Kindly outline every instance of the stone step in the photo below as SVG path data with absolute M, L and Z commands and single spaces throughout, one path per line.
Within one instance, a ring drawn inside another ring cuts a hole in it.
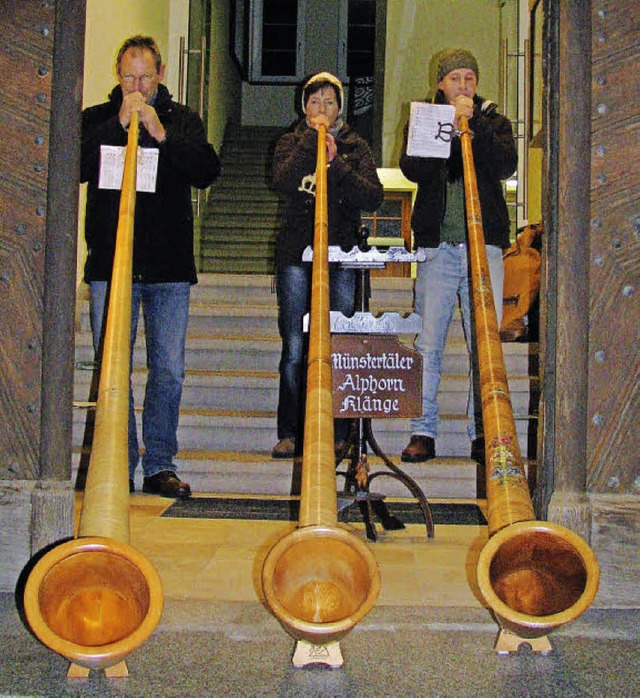
M 268 187 L 270 184 L 271 178 L 269 172 L 269 164 L 265 159 L 261 161 L 252 160 L 245 162 L 240 161 L 237 157 L 232 160 L 222 165 L 223 169 L 220 179 L 235 180 L 236 188 L 240 183 L 245 184 L 242 178 L 249 177 L 262 179 Z
M 209 223 L 201 238 L 201 259 L 213 256 L 239 260 L 246 258 L 273 257 L 275 253 L 275 245 L 278 229 L 276 225 L 268 235 L 266 225 L 258 234 L 252 226 L 242 229 L 242 235 L 239 228 L 228 221 L 221 221 Z M 231 237 L 227 234 L 229 230 L 233 230 L 237 237 Z
M 277 306 L 275 284 L 273 275 L 253 276 L 249 277 L 242 274 L 215 274 L 201 273 L 198 277 L 198 284 L 192 287 L 191 298 L 193 302 L 204 304 L 211 303 L 221 305 L 227 304 L 232 305 L 258 305 Z
M 280 353 L 280 341 L 277 336 L 265 337 L 259 339 L 228 335 L 217 337 L 213 336 L 199 337 L 192 337 L 188 339 L 186 351 L 186 361 L 187 371 L 237 371 L 270 372 L 277 371 Z M 75 357 L 77 374 L 89 374 L 93 372 L 93 349 L 90 333 L 77 334 Z M 133 364 L 137 370 L 146 367 L 146 353 L 143 339 L 139 336 L 134 349 Z M 82 382 L 86 382 L 86 378 L 78 378 Z
M 188 326 L 188 338 L 204 337 L 208 336 L 217 337 L 227 335 L 241 337 L 277 337 L 277 308 L 269 306 L 249 306 L 232 308 L 228 306 L 213 306 L 209 304 L 199 307 L 197 303 L 193 304 Z M 78 315 L 76 321 L 76 331 L 81 333 L 90 331 L 90 323 L 88 311 L 83 309 Z M 448 337 L 448 342 L 459 342 L 464 341 L 461 325 L 452 324 Z M 144 333 L 142 317 L 139 322 L 137 340 L 142 340 Z M 503 349 L 517 345 L 514 343 L 503 344 Z M 520 345 L 526 349 L 528 345 Z
M 203 333 L 190 332 L 187 339 L 186 352 L 186 370 L 230 370 L 277 371 L 281 346 L 275 323 L 268 332 L 262 332 L 256 335 L 225 333 L 214 333 L 205 325 Z M 529 345 L 518 343 L 503 344 L 503 355 L 505 368 L 509 377 L 537 377 L 537 357 Z M 443 375 L 468 375 L 469 359 L 463 340 L 452 335 L 448 340 L 443 359 Z M 91 333 L 86 328 L 76 334 L 76 362 L 92 362 L 94 358 Z M 144 336 L 141 323 L 134 350 L 133 363 L 135 367 L 146 367 Z M 411 347 L 411 337 L 401 337 L 402 343 Z
M 215 184 L 210 191 L 207 201 L 203 222 L 207 221 L 210 215 L 214 215 L 223 206 L 231 207 L 236 206 L 250 207 L 282 205 L 282 201 L 277 193 L 265 187 L 254 187 L 250 189 L 238 189 L 237 182 L 235 187 L 228 186 L 218 189 Z
M 207 201 L 206 215 L 203 219 L 204 223 L 210 215 L 214 216 L 221 211 L 245 210 L 255 208 L 259 210 L 263 208 L 267 212 L 276 213 L 282 207 L 283 201 L 279 194 L 267 186 L 261 187 L 257 186 L 238 189 L 237 182 L 235 187 L 231 187 L 228 182 L 228 186 L 210 189 Z
M 274 269 L 274 263 L 272 258 L 264 259 L 266 258 L 235 259 L 228 256 L 214 257 L 206 253 L 201 263 L 201 268 L 208 273 L 216 273 L 220 274 L 229 273 L 243 273 L 247 275 L 262 275 L 272 273 Z
M 201 257 L 200 264 L 203 271 L 214 273 L 240 273 L 255 275 L 273 272 L 274 235 L 281 224 L 281 209 L 280 198 L 272 189 L 272 154 L 283 129 L 230 127 L 226 130 L 221 149 L 222 174 L 211 189 L 202 223 L 202 236 L 200 241 Z
M 231 176 L 219 179 L 211 186 L 209 197 L 224 196 L 236 196 L 238 199 L 243 200 L 259 196 L 278 196 L 277 192 L 272 189 L 269 181 L 265 174 L 254 171 L 247 173 L 245 177 L 239 180 L 236 176 Z
M 204 274 L 193 288 L 187 344 L 186 373 L 178 436 L 181 451 L 178 455 L 182 475 L 196 491 L 288 494 L 299 477 L 299 465 L 270 459 L 270 452 L 277 439 L 276 416 L 280 340 L 277 329 L 277 302 L 272 274 Z M 468 384 L 468 358 L 459 315 L 456 311 L 446 347 L 440 396 L 441 420 L 437 447 L 440 458 L 425 464 L 406 464 L 406 472 L 417 480 L 428 496 L 451 497 L 475 497 L 476 465 L 468 459 L 469 446 L 464 415 Z M 536 420 L 529 407 L 538 390 L 537 381 L 537 345 L 510 343 L 503 346 L 519 440 L 524 454 L 534 453 Z M 78 294 L 74 398 L 79 403 L 89 403 L 92 397 L 91 382 L 98 379 L 93 367 L 93 352 L 88 316 L 88 289 L 82 286 Z M 412 279 L 372 278 L 371 312 L 391 311 L 406 314 L 412 310 L 413 283 Z M 373 420 L 374 435 L 392 461 L 399 463 L 399 454 L 409 440 L 409 419 Z M 75 409 L 73 415 L 74 468 L 89 458 L 82 444 L 91 443 L 93 409 Z M 146 373 L 144 322 L 140 322 L 134 353 L 133 389 L 139 422 Z M 381 477 L 376 480 L 388 496 L 407 496 L 406 488 L 391 478 Z M 400 340 L 410 346 L 414 337 L 402 336 Z
M 229 335 L 213 336 L 190 336 L 187 342 L 187 371 L 248 371 L 253 373 L 266 372 L 277 372 L 280 354 L 281 342 L 275 333 L 260 339 Z M 509 380 L 524 379 L 534 381 L 537 376 L 536 372 L 531 370 L 531 356 L 525 351 L 526 345 L 513 343 L 508 345 L 503 345 L 503 358 Z M 461 376 L 466 380 L 469 369 L 469 358 L 464 343 L 449 340 L 443 358 L 443 378 Z M 77 334 L 75 358 L 78 363 L 92 362 L 94 358 L 93 353 L 92 339 L 89 331 Z M 146 355 L 143 336 L 139 334 L 134 349 L 133 365 L 137 368 L 146 367 Z
M 237 370 L 187 370 L 185 377 L 181 407 L 185 409 L 205 409 L 215 411 L 275 412 L 278 398 L 279 375 L 276 362 L 275 371 L 252 370 L 246 358 L 236 359 Z M 449 375 L 443 376 L 439 396 L 439 405 L 442 412 L 461 415 L 465 414 L 468 390 L 468 379 L 466 375 Z M 508 380 L 512 408 L 515 413 L 525 415 L 530 411 L 531 380 L 527 377 L 512 377 Z M 79 370 L 75 373 L 74 390 L 74 400 L 78 402 L 89 402 L 95 399 L 95 387 L 98 377 L 95 371 Z M 132 378 L 135 404 L 142 405 L 147 371 L 141 368 L 133 371 Z M 272 355 L 272 359 L 279 358 Z
M 238 179 L 230 179 L 226 181 L 217 180 L 209 191 L 201 222 L 206 222 L 210 216 L 215 215 L 221 206 L 237 205 L 238 207 L 263 206 L 271 206 L 275 204 L 280 204 L 282 200 L 276 192 L 269 188 L 268 182 L 261 178 L 249 177 L 242 181 L 242 187 L 238 186 Z
M 252 261 L 270 263 L 272 269 L 275 256 L 275 242 L 271 240 L 236 240 L 225 238 L 223 233 L 216 236 L 206 236 L 206 245 L 201 245 L 201 259 L 204 265 L 210 260 L 222 259 L 227 261 L 234 260 L 237 262 Z
M 277 308 L 273 306 L 241 306 L 202 304 L 196 302 L 191 304 L 188 328 L 188 336 L 221 335 L 253 336 L 258 335 L 272 336 L 277 335 Z M 90 321 L 87 307 L 82 308 L 76 319 L 76 329 L 80 332 L 90 332 Z M 144 334 L 143 322 L 139 323 L 138 338 Z
M 271 169 L 275 148 L 278 137 L 276 136 L 272 140 L 264 139 L 255 142 L 244 140 L 239 140 L 223 144 L 220 155 L 224 173 L 224 166 L 231 163 L 237 162 L 248 161 L 262 162 L 265 167 Z
M 226 196 L 211 201 L 211 197 L 208 202 L 207 216 L 203 222 L 203 227 L 210 225 L 212 218 L 221 218 L 225 216 L 232 216 L 237 218 L 240 214 L 244 217 L 250 217 L 254 223 L 258 216 L 265 216 L 268 221 L 269 217 L 280 220 L 281 210 L 281 202 L 277 197 L 245 198 L 236 201 L 230 200 Z
M 199 409 L 181 411 L 178 433 L 178 440 L 181 450 L 195 450 L 269 453 L 277 439 L 275 410 L 269 413 L 230 412 Z M 440 432 L 436 445 L 438 454 L 456 458 L 469 456 L 469 443 L 466 431 L 466 417 L 441 413 L 439 426 Z M 410 426 L 408 419 L 373 419 L 372 426 L 374 435 L 380 447 L 392 460 L 397 458 L 409 440 Z M 92 411 L 76 409 L 73 413 L 73 445 L 86 443 L 92 432 Z M 536 421 L 534 417 L 514 415 L 519 443 L 524 457 L 530 456 L 529 441 Z M 138 409 L 136 415 L 139 421 L 140 414 Z
M 188 338 L 197 337 L 230 335 L 241 337 L 269 337 L 278 336 L 277 323 L 277 307 L 273 305 L 236 305 L 192 302 L 187 332 Z M 76 332 L 90 332 L 90 323 L 88 304 L 78 307 L 76 319 Z M 448 342 L 463 341 L 463 332 L 461 323 L 453 322 L 449 331 Z M 139 322 L 137 339 L 140 340 L 144 334 L 144 324 L 141 317 Z M 405 316 L 404 309 L 385 308 L 390 312 L 396 312 Z M 375 315 L 380 316 L 373 310 Z
M 215 306 L 227 305 L 233 307 L 238 305 L 259 306 L 266 305 L 276 307 L 277 303 L 275 291 L 275 284 L 273 274 L 258 275 L 249 277 L 242 274 L 219 274 L 199 273 L 198 283 L 191 288 L 191 306 L 205 307 L 209 303 Z M 411 312 L 413 301 L 413 280 L 408 278 L 377 277 L 371 281 L 371 294 L 370 305 L 372 312 L 377 313 L 387 310 Z M 88 312 L 89 289 L 83 283 L 77 291 L 78 313 Z M 459 321 L 459 313 L 455 314 L 454 323 Z
M 228 261 L 232 258 L 234 262 L 242 260 L 238 256 L 241 252 L 240 248 L 243 246 L 249 248 L 249 252 L 246 256 L 253 259 L 256 255 L 250 251 L 250 247 L 261 247 L 261 255 L 273 257 L 275 253 L 276 238 L 278 234 L 278 229 L 274 227 L 270 235 L 266 235 L 266 228 L 258 232 L 250 224 L 246 228 L 230 227 L 222 223 L 210 223 L 206 230 L 203 230 L 200 240 L 200 254 L 203 259 L 214 257 L 218 258 L 222 261 Z
M 181 478 L 189 483 L 194 493 L 219 493 L 273 495 L 299 495 L 302 469 L 301 459 L 289 460 L 274 460 L 268 454 L 219 451 L 186 450 L 181 452 L 175 462 Z M 477 464 L 466 458 L 438 458 L 428 462 L 415 464 L 401 463 L 398 458 L 391 461 L 417 483 L 427 498 L 476 499 Z M 372 492 L 391 497 L 410 497 L 411 493 L 402 482 L 392 477 L 377 475 L 372 484 Z M 89 453 L 75 448 L 72 459 L 72 477 L 75 482 L 79 471 L 86 477 Z M 391 471 L 378 456 L 369 456 L 371 474 Z M 138 467 L 135 478 L 137 491 L 142 491 L 142 468 Z M 343 476 L 337 475 L 336 486 L 338 490 L 344 485 Z M 337 471 L 344 473 L 348 465 L 345 461 L 338 466 Z
M 275 235 L 282 225 L 278 215 L 258 214 L 243 216 L 235 220 L 233 216 L 228 214 L 211 216 L 201 227 L 200 247 L 208 245 L 210 241 L 221 241 L 225 243 L 235 243 L 250 242 L 257 243 L 268 240 L 272 245 L 275 240 Z
M 275 146 L 275 142 L 266 138 L 259 141 L 232 141 L 224 144 L 221 150 L 221 159 L 223 165 L 236 161 L 253 161 L 269 162 Z

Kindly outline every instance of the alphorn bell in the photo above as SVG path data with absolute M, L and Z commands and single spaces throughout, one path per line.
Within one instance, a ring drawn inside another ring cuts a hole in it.
M 129 543 L 128 431 L 132 263 L 139 115 L 133 111 L 129 128 L 120 203 L 116 243 L 96 409 L 94 435 L 77 537 L 53 548 L 38 560 L 27 579 L 24 596 L 25 616 L 35 635 L 48 647 L 71 661 L 69 676 L 84 676 L 92 669 L 104 669 L 109 676 L 127 676 L 125 657 L 147 639 L 159 621 L 164 603 L 160 578 L 151 563 Z
M 536 520 L 519 446 L 509 393 L 489 272 L 468 120 L 462 116 L 460 122 L 468 237 L 469 262 L 471 273 L 485 443 L 487 513 L 489 539 L 479 555 L 477 574 L 480 591 L 502 628 L 516 638 L 500 634 L 496 650 L 515 651 L 524 638 L 535 650 L 548 651 L 552 648 L 545 636 L 551 630 L 577 618 L 590 606 L 598 590 L 599 568 L 593 552 L 584 540 L 574 532 L 557 524 Z
M 364 542 L 345 528 L 338 527 L 334 443 L 331 366 L 327 202 L 326 127 L 319 126 L 316 173 L 316 197 L 306 401 L 299 523 L 297 528 L 279 540 L 269 552 L 264 562 L 262 572 L 262 587 L 268 607 L 293 638 L 317 645 L 325 645 L 346 635 L 372 608 L 379 594 L 380 574 L 375 557 Z

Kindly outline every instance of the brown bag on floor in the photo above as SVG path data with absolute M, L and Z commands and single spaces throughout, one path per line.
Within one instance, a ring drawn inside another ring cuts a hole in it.
M 503 300 L 503 313 L 500 333 L 501 341 L 517 341 L 527 337 L 527 323 L 525 319 L 537 297 L 540 289 L 541 269 L 541 255 L 539 250 L 541 246 L 542 226 L 538 224 L 530 224 L 521 230 L 513 244 L 503 253 L 504 269 Z

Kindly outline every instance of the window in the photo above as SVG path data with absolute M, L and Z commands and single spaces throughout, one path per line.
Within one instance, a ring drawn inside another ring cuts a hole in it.
M 235 58 L 243 69 L 248 58 L 248 80 L 257 83 L 285 83 L 292 84 L 300 82 L 313 67 L 305 66 L 305 51 L 309 62 L 315 65 L 319 55 L 323 56 L 323 68 L 335 73 L 347 84 L 352 79 L 373 77 L 376 36 L 376 0 L 338 0 L 336 4 L 338 15 L 338 32 L 332 31 L 317 34 L 313 31 L 305 38 L 305 24 L 316 16 L 319 4 L 326 8 L 326 0 L 234 0 L 232 25 L 233 33 L 232 41 Z M 249 13 L 249 31 L 245 38 L 246 12 Z M 245 49 L 247 39 L 249 43 L 248 56 Z
M 376 0 L 341 0 L 339 7 L 339 41 L 337 75 L 347 84 L 351 84 L 355 78 L 372 78 L 374 74 L 374 61 L 376 37 Z
M 374 75 L 374 69 L 375 24 L 376 6 L 375 0 L 349 0 L 348 7 L 347 54 L 347 74 L 349 78 Z
M 304 45 L 304 18 L 305 0 L 253 0 L 252 7 L 251 55 L 250 79 L 255 82 L 277 82 L 294 83 L 300 81 L 304 75 L 303 49 Z

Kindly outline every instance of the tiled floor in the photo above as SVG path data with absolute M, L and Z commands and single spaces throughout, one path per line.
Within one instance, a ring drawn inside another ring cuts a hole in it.
M 144 494 L 136 494 L 131 497 L 130 517 L 131 543 L 148 557 L 160 574 L 166 599 L 229 601 L 262 601 L 260 578 L 264 558 L 272 545 L 297 525 L 289 522 L 169 518 L 160 516 L 174 500 Z M 408 524 L 404 530 L 386 532 L 377 524 L 378 541 L 369 544 L 380 566 L 382 585 L 377 604 L 385 606 L 481 607 L 475 579 L 475 567 L 478 554 L 487 538 L 486 526 L 436 525 L 434 539 L 427 539 L 425 524 Z M 364 526 L 359 522 L 348 525 L 354 534 L 365 540 Z M 77 499 L 78 511 L 82 504 L 82 494 Z
M 450 698 L 565 698 L 640 696 L 640 612 L 632 609 L 590 609 L 581 617 L 554 632 L 551 655 L 536 654 L 526 649 L 506 658 L 493 651 L 497 628 L 494 620 L 478 599 L 475 584 L 475 562 L 487 534 L 483 526 L 436 525 L 435 538 L 427 541 L 425 525 L 408 525 L 405 531 L 382 532 L 378 526 L 379 541 L 369 545 L 379 563 L 382 577 L 382 592 L 373 610 L 340 642 L 345 662 L 338 672 L 315 666 L 301 671 L 292 665 L 293 639 L 261 602 L 260 582 L 263 559 L 270 545 L 296 524 L 280 522 L 167 518 L 160 516 L 173 500 L 135 493 L 130 506 L 131 543 L 150 559 L 161 575 L 165 600 L 162 619 L 150 638 L 126 657 L 129 678 L 110 678 L 95 670 L 88 679 L 67 679 L 69 662 L 38 641 L 27 629 L 12 594 L 0 595 L 0 632 L 5 641 L 0 669 L 0 696 L 72 696 L 79 698 L 131 697 L 198 698 L 202 696 L 316 698 L 408 698 L 430 696 Z M 355 524 L 351 530 L 364 539 L 363 525 Z

